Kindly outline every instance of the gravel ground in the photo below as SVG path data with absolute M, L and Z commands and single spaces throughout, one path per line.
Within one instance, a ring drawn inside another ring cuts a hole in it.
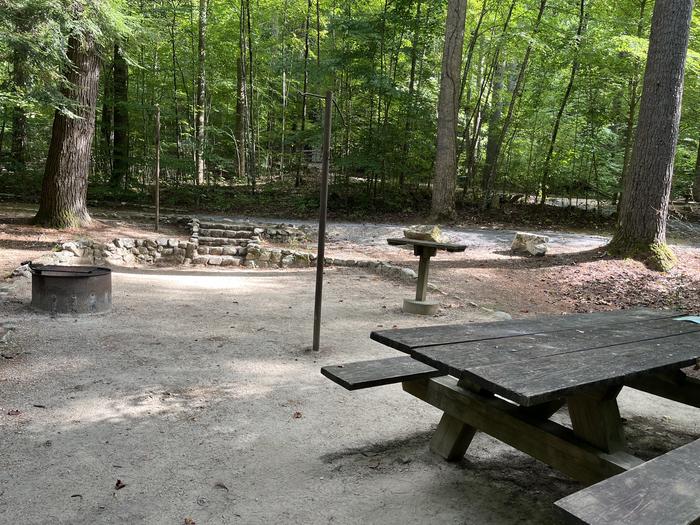
M 479 433 L 464 461 L 448 465 L 428 452 L 428 440 L 439 418 L 438 411 L 402 392 L 397 385 L 350 393 L 319 375 L 321 365 L 397 355 L 367 337 L 372 329 L 490 319 L 481 308 L 446 308 L 438 319 L 402 315 L 398 306 L 413 288 L 347 268 L 327 271 L 322 353 L 315 355 L 306 351 L 311 333 L 313 272 L 118 273 L 113 276 L 114 312 L 100 316 L 52 318 L 29 310 L 30 280 L 14 279 L 0 298 L 1 323 L 15 328 L 0 346 L 0 513 L 5 524 L 62 524 L 397 523 L 558 524 L 552 502 L 581 487 L 531 458 Z M 632 449 L 642 456 L 652 456 L 700 436 L 698 411 L 626 389 L 620 398 Z

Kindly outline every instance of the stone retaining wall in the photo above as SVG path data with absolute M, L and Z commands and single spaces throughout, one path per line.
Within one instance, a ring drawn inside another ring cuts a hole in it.
M 192 217 L 187 224 L 190 234 L 190 240 L 180 240 L 173 238 L 143 239 L 119 238 L 107 243 L 88 240 L 69 242 L 57 246 L 53 252 L 35 260 L 35 264 L 61 264 L 78 265 L 82 264 L 116 266 L 149 265 L 171 266 L 188 265 L 258 268 L 308 268 L 316 265 L 316 254 L 290 249 L 262 246 L 263 239 L 293 244 L 307 239 L 307 232 L 289 225 L 259 225 L 229 221 L 219 223 L 202 221 Z M 323 265 L 363 268 L 387 277 L 411 281 L 418 277 L 413 270 L 378 261 L 346 259 L 326 257 Z M 23 273 L 21 267 L 15 273 Z

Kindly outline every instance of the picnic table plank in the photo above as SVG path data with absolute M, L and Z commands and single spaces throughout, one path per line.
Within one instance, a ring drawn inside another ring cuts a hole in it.
M 466 249 L 466 245 L 462 245 L 450 243 L 439 243 L 431 241 L 413 239 L 403 238 L 389 238 L 386 242 L 390 245 L 408 245 L 417 246 L 450 252 L 464 252 Z
M 700 334 L 695 331 L 688 333 L 609 347 L 596 348 L 588 350 L 557 354 L 536 359 L 522 360 L 507 366 L 502 364 L 478 366 L 464 370 L 463 375 L 481 386 L 514 402 L 527 406 L 561 398 L 592 385 L 615 384 L 638 375 L 682 368 L 696 363 L 700 355 Z
M 600 327 L 588 326 L 580 328 L 471 342 L 427 347 L 415 349 L 411 353 L 413 357 L 441 369 L 454 376 L 461 377 L 464 370 L 490 365 L 506 365 L 563 353 L 582 351 L 603 347 L 612 347 L 623 344 L 666 337 L 700 331 L 700 325 L 668 319 L 637 321 Z
M 569 518 L 573 518 L 575 523 L 583 523 L 601 525 L 619 525 L 631 523 L 641 525 L 650 524 L 690 524 L 700 522 L 700 439 L 634 468 L 564 498 L 555 503 Z
M 370 334 L 371 339 L 403 352 L 410 352 L 416 348 L 477 341 L 572 329 L 591 326 L 607 326 L 629 322 L 677 317 L 683 314 L 677 311 L 662 311 L 647 309 L 617 311 L 570 315 L 540 317 L 536 319 L 529 319 L 453 325 L 444 325 L 375 331 Z
M 432 367 L 414 359 L 409 356 L 401 356 L 391 358 L 349 363 L 338 365 L 322 367 L 320 373 L 348 390 L 355 390 L 396 383 L 404 381 L 443 375 L 443 373 Z

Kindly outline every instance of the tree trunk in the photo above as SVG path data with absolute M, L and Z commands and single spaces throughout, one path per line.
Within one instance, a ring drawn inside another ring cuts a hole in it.
M 176 180 L 179 185 L 182 173 L 181 159 L 182 155 L 182 137 L 178 96 L 177 66 L 176 39 L 177 17 L 177 11 L 174 1 L 171 6 L 173 7 L 170 28 L 171 56 L 172 66 L 173 99 L 174 109 L 174 127 L 176 143 L 176 155 L 177 161 L 176 174 L 177 172 Z
M 502 95 L 505 64 L 500 62 L 495 65 L 494 73 L 492 78 L 491 99 L 491 110 L 488 122 L 488 135 L 486 149 L 486 157 L 483 170 L 482 181 L 482 190 L 483 194 L 482 203 L 482 209 L 486 209 L 491 201 L 491 197 L 495 180 L 496 170 L 493 163 L 498 162 L 499 150 L 500 131 L 499 127 L 503 110 L 503 102 Z
M 67 99 L 75 102 L 75 107 L 71 108 L 78 118 L 72 118 L 58 109 L 55 113 L 51 141 L 47 158 L 38 213 L 35 218 L 35 223 L 56 228 L 68 228 L 85 226 L 91 222 L 86 206 L 87 187 L 95 125 L 96 104 L 99 81 L 99 61 L 95 41 L 91 33 L 84 33 L 82 38 L 75 34 L 71 35 L 68 42 L 67 56 L 70 62 L 65 73 L 67 83 L 61 92 Z
M 694 202 L 700 202 L 700 140 L 698 146 L 698 154 L 696 159 L 696 163 L 694 171 L 694 180 L 692 190 L 692 194 Z
M 634 130 L 637 105 L 639 101 L 638 95 L 640 68 L 637 63 L 635 70 L 628 83 L 628 112 L 624 140 L 624 151 L 622 173 L 622 186 L 629 170 L 629 164 L 631 156 L 634 134 Z M 637 38 L 642 39 L 644 31 L 644 23 L 647 0 L 641 0 L 639 17 L 636 34 Z
M 202 185 L 205 181 L 205 169 L 204 152 L 205 126 L 206 84 L 205 61 L 206 63 L 206 38 L 207 22 L 208 0 L 200 0 L 199 5 L 199 36 L 198 59 L 196 105 L 195 111 L 196 115 L 195 123 L 196 127 L 196 143 L 195 150 L 196 172 L 196 178 L 197 184 Z
M 237 62 L 237 92 L 236 111 L 235 136 L 237 155 L 238 177 L 246 177 L 246 153 L 245 136 L 244 131 L 247 111 L 245 105 L 245 87 L 244 89 L 245 77 L 243 63 L 245 51 L 243 39 L 241 37 L 239 54 Z
M 541 203 L 542 207 L 546 204 L 551 164 L 554 151 L 562 119 L 574 86 L 575 79 L 580 65 L 580 50 L 581 40 L 586 27 L 585 0 L 580 0 L 579 9 L 579 22 L 574 44 L 576 48 L 569 79 L 562 101 L 555 119 L 543 170 L 541 184 L 542 197 Z
M 310 46 L 309 39 L 310 21 L 312 2 L 308 0 L 305 27 L 305 40 L 304 51 L 303 74 L 302 104 L 301 113 L 301 140 L 299 156 L 299 163 L 296 171 L 295 186 L 299 187 L 302 182 L 301 170 L 302 166 L 305 162 L 306 151 L 305 136 L 307 113 L 307 96 L 309 76 L 308 73 L 309 46 Z
M 13 171 L 17 173 L 23 173 L 26 167 L 27 127 L 27 116 L 25 108 L 20 104 L 14 107 L 12 115 L 11 151 Z M 28 73 L 26 61 L 28 52 L 25 45 L 19 44 L 14 50 L 12 54 L 12 63 L 13 67 L 12 78 L 14 89 L 20 97 L 26 96 L 26 92 L 28 85 Z M 26 31 L 20 23 L 16 29 L 19 31 Z
M 402 147 L 404 163 L 399 174 L 399 185 L 402 189 L 404 185 L 406 175 L 406 171 L 409 165 L 409 159 L 410 141 L 412 132 L 413 120 L 415 118 L 414 101 L 416 71 L 418 52 L 418 48 L 420 40 L 421 16 L 421 12 L 422 0 L 417 1 L 415 20 L 413 22 L 413 31 L 411 43 L 410 68 L 408 91 L 408 108 L 406 118 L 404 133 L 404 141 Z
M 121 44 L 114 44 L 113 73 L 114 117 L 113 163 L 110 181 L 113 187 L 120 188 L 128 186 L 129 162 L 129 126 L 128 103 L 128 67 Z
M 655 4 L 636 135 L 628 176 L 623 191 L 618 227 L 609 246 L 610 253 L 621 256 L 632 257 L 645 261 L 652 269 L 667 270 L 675 264 L 675 257 L 666 245 L 666 228 L 675 154 L 679 130 L 685 65 L 694 0 L 664 0 Z
M 103 66 L 103 72 L 102 76 L 103 82 L 102 109 L 100 121 L 100 165 L 102 173 L 111 177 L 113 156 L 112 152 L 113 136 L 113 85 L 112 76 L 113 66 L 111 62 Z
M 453 218 L 455 214 L 455 193 L 457 170 L 457 131 L 460 85 L 460 77 L 466 14 L 466 0 L 449 0 L 445 33 L 445 42 L 443 52 L 438 111 L 437 147 L 433 185 L 431 214 L 435 217 Z

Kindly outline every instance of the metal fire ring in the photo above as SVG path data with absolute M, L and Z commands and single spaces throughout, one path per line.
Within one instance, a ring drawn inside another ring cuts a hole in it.
M 111 269 L 103 267 L 81 266 L 35 265 L 29 262 L 29 267 L 32 274 L 32 307 L 55 314 L 72 314 L 101 313 L 111 310 L 112 302 Z

